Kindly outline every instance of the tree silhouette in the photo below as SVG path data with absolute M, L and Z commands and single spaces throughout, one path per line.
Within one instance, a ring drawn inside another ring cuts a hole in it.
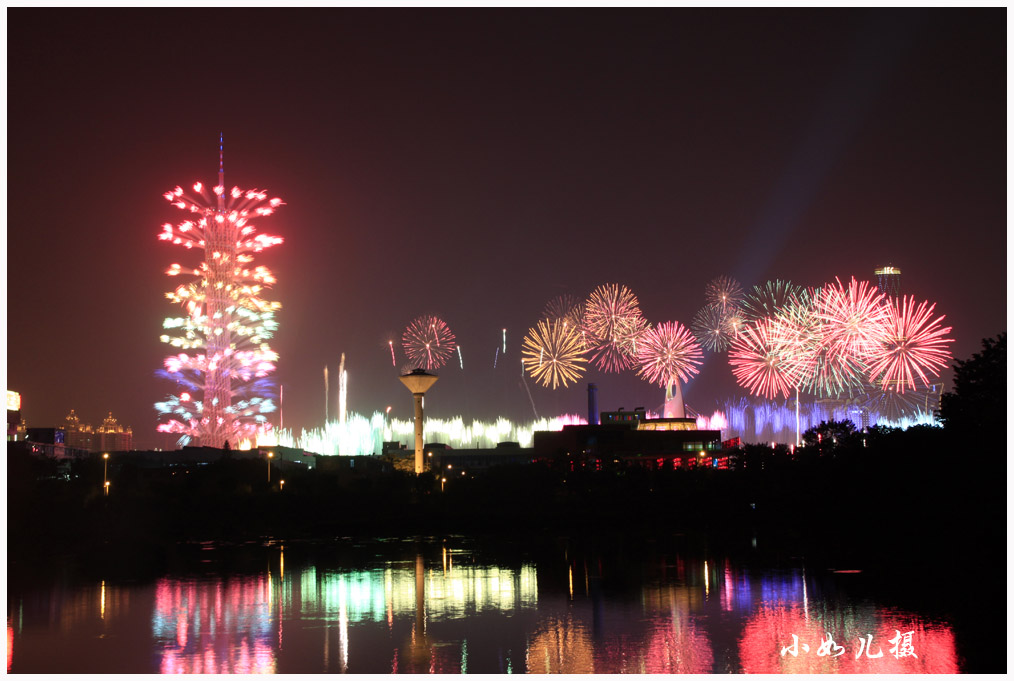
M 1005 429 L 1006 419 L 1006 331 L 996 337 L 983 339 L 983 350 L 968 360 L 956 360 L 954 366 L 954 391 L 942 395 L 939 415 L 947 430 L 962 437 L 985 438 L 992 432 Z

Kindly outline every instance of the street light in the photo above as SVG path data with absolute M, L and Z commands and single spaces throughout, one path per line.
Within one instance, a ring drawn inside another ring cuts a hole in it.
M 267 480 L 270 484 L 271 463 L 271 460 L 274 456 L 273 452 L 267 452 Z
M 108 496 L 109 485 L 107 473 L 109 454 L 107 453 L 103 453 L 104 469 L 104 486 L 104 494 Z

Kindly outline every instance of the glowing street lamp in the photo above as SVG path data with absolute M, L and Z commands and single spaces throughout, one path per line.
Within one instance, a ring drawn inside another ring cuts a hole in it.
M 274 454 L 273 452 L 267 452 L 267 480 L 270 484 L 271 462 L 272 457 L 273 459 Z

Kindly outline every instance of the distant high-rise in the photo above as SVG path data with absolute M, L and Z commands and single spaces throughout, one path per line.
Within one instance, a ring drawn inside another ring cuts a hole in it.
M 889 265 L 875 270 L 875 274 L 877 278 L 877 287 L 883 292 L 892 297 L 899 297 L 901 294 L 900 280 L 901 274 L 900 268 Z

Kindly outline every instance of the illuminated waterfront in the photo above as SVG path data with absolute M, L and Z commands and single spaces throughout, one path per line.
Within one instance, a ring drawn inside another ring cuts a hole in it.
M 803 563 L 777 568 L 753 566 L 751 561 L 670 549 L 645 548 L 635 560 L 584 550 L 565 539 L 533 554 L 524 548 L 487 553 L 461 537 L 354 543 L 344 539 L 333 545 L 201 546 L 170 572 L 145 583 L 63 579 L 48 587 L 10 588 L 8 606 L 8 672 L 78 673 L 380 673 L 403 672 L 478 673 L 962 672 L 954 624 L 937 610 L 914 611 L 855 589 L 861 575 L 810 569 Z M 894 657 L 888 638 L 910 631 L 913 656 Z M 818 646 L 828 632 L 845 652 L 837 657 L 818 655 Z M 860 641 L 869 637 L 884 656 L 857 655 Z M 796 635 L 809 652 L 780 654 Z

